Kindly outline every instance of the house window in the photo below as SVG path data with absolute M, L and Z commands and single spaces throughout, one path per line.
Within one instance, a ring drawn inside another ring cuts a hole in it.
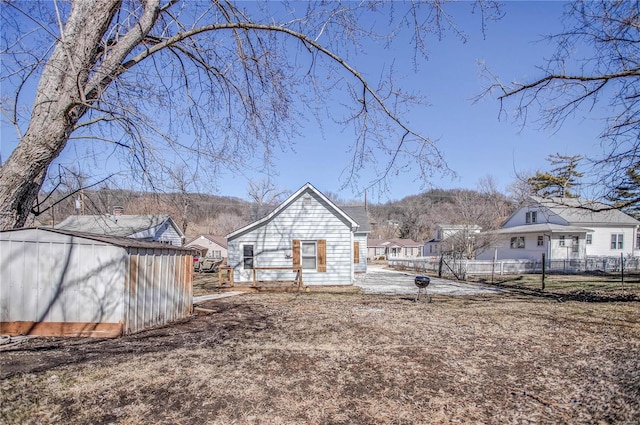
M 572 252 L 574 253 L 578 253 L 579 251 L 579 237 L 577 236 L 572 236 Z
M 586 243 L 587 245 L 591 245 L 592 243 L 592 236 L 594 235 L 590 234 L 587 234 L 586 237 Z
M 528 224 L 537 223 L 537 211 L 526 212 L 526 223 Z
M 559 239 L 559 246 L 564 247 L 566 245 L 565 240 L 565 236 L 560 236 Z
M 611 249 L 623 249 L 623 234 L 612 234 L 611 237 Z
M 326 247 L 326 240 L 308 241 L 293 240 L 292 245 L 293 250 L 292 254 L 293 266 L 309 270 L 315 270 L 319 272 L 326 272 L 327 268 Z
M 214 250 L 213 253 L 213 257 L 216 258 L 220 258 L 222 257 L 221 252 L 221 250 Z
M 252 245 L 243 245 L 243 263 L 244 269 L 253 269 L 254 265 L 254 246 Z
M 315 270 L 317 267 L 317 246 L 315 241 L 301 241 L 301 264 L 303 269 L 308 269 Z
M 511 248 L 514 249 L 524 249 L 525 247 L 525 238 L 524 236 L 520 236 L 518 237 L 512 237 L 511 240 Z
M 376 247 L 375 250 L 375 255 L 377 256 L 381 256 L 385 254 L 385 248 L 383 247 Z
M 543 236 L 538 236 L 537 239 L 537 246 L 542 246 L 544 245 L 544 241 Z

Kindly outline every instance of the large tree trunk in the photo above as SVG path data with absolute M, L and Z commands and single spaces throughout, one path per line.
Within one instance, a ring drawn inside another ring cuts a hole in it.
M 17 146 L 0 170 L 0 230 L 21 227 L 25 224 L 46 175 L 48 167 L 64 148 L 70 135 L 78 121 L 86 113 L 87 107 L 96 99 L 85 99 L 86 85 L 91 71 L 95 66 L 101 40 L 120 4 L 120 0 L 81 0 L 73 3 L 71 11 L 59 41 L 43 70 L 36 94 L 30 122 L 27 130 Z

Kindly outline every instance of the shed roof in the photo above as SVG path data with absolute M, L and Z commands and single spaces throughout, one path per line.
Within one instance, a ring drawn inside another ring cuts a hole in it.
M 122 237 L 126 237 L 145 230 L 157 227 L 168 221 L 182 237 L 182 232 L 169 215 L 108 215 L 74 215 L 70 216 L 54 227 L 56 229 Z
M 147 241 L 132 238 L 97 234 L 45 227 L 37 227 L 33 228 L 22 228 L 0 231 L 0 239 L 16 240 L 19 238 L 18 234 L 25 231 L 30 231 L 47 232 L 91 240 L 125 248 L 136 248 L 165 249 L 192 252 L 193 248 L 180 247 L 164 243 Z M 12 234 L 16 235 L 14 238 Z

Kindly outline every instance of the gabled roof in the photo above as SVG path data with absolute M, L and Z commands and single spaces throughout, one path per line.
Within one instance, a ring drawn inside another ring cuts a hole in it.
M 73 215 L 54 226 L 55 229 L 111 236 L 126 237 L 150 229 L 158 227 L 168 221 L 175 229 L 180 236 L 184 236 L 181 230 L 169 215 Z
M 371 228 L 369 219 L 367 211 L 364 205 L 358 206 L 343 206 L 339 208 L 357 222 L 358 226 L 357 233 L 367 233 L 371 232 Z
M 389 239 L 387 240 L 390 245 L 394 245 L 404 247 L 414 247 L 423 245 L 411 239 L 401 238 L 392 238 L 394 239 Z
M 604 224 L 617 224 L 640 225 L 640 221 L 611 206 L 598 201 L 580 199 L 578 198 L 545 198 L 532 196 L 530 199 L 539 205 L 546 208 L 571 224 L 593 224 L 597 223 Z
M 230 233 L 226 236 L 228 240 L 232 239 L 237 236 L 260 226 L 270 221 L 305 193 L 309 191 L 314 193 L 334 210 L 338 215 L 342 217 L 350 224 L 352 231 L 356 231 L 359 226 L 358 222 L 353 219 L 337 206 L 323 194 L 312 185 L 307 183 L 288 198 L 265 217 L 247 225 Z
M 389 246 L 412 247 L 419 247 L 423 245 L 410 239 L 396 238 L 390 239 L 368 239 L 367 244 L 368 247 L 384 247 Z
M 227 241 L 225 236 L 215 235 L 206 234 L 202 234 L 190 241 L 186 244 L 184 245 L 190 245 L 194 244 L 201 238 L 205 238 L 214 243 L 226 249 L 227 247 Z M 205 247 L 200 247 L 203 248 Z
M 34 230 L 40 232 L 47 232 L 65 235 L 72 237 L 87 239 L 124 248 L 141 248 L 166 249 L 193 252 L 192 248 L 181 247 L 159 242 L 155 242 L 123 237 L 104 235 L 75 231 L 51 228 L 49 227 L 36 227 L 34 228 L 22 228 L 0 231 L 0 234 L 8 234 L 12 232 L 18 233 L 27 230 Z
M 386 241 L 383 239 L 368 239 L 367 241 L 367 245 L 369 248 L 376 247 L 380 247 L 385 246 L 382 244 Z

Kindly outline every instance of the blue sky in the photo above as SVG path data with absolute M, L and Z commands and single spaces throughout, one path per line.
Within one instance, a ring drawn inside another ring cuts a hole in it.
M 553 45 L 541 40 L 544 35 L 561 31 L 562 2 L 540 2 L 508 1 L 503 4 L 504 19 L 488 23 L 484 37 L 481 33 L 478 16 L 469 14 L 471 3 L 454 4 L 454 15 L 459 26 L 470 38 L 466 44 L 449 32 L 440 42 L 434 36 L 428 40 L 429 59 L 419 63 L 419 71 L 414 73 L 411 64 L 413 52 L 407 39 L 396 39 L 390 51 L 368 45 L 366 51 L 349 57 L 349 63 L 373 81 L 393 63 L 397 69 L 406 63 L 406 70 L 399 73 L 402 78 L 398 83 L 406 90 L 419 92 L 425 95 L 429 105 L 413 108 L 404 118 L 413 129 L 436 141 L 450 168 L 458 174 L 458 178 L 434 176 L 428 187 L 416 179 L 417 172 L 413 170 L 390 178 L 387 193 L 370 193 L 370 201 L 377 202 L 400 199 L 430 188 L 476 188 L 479 180 L 487 176 L 493 177 L 501 191 L 515 180 L 516 174 L 549 168 L 546 159 L 550 153 L 598 155 L 598 135 L 601 129 L 594 118 L 579 116 L 566 122 L 559 131 L 542 130 L 533 122 L 523 128 L 520 123 L 513 123 L 510 115 L 498 120 L 499 104 L 496 99 L 486 98 L 474 104 L 473 100 L 483 89 L 478 61 L 482 61 L 497 75 L 505 80 L 528 81 L 540 75 L 536 70 L 553 51 Z M 344 199 L 362 199 L 363 195 L 349 188 L 341 190 L 344 180 L 342 173 L 349 163 L 347 147 L 352 141 L 352 134 L 328 123 L 324 125 L 322 133 L 311 119 L 302 129 L 293 149 L 277 155 L 273 169 L 279 174 L 270 176 L 273 184 L 279 188 L 294 191 L 308 181 L 321 190 L 336 193 Z M 244 175 L 221 175 L 216 194 L 247 198 L 248 179 L 264 179 L 264 175 L 248 173 Z M 15 138 L 3 122 L 1 151 L 5 160 L 15 145 Z M 364 172 L 359 182 L 360 187 L 365 187 L 374 175 Z M 62 158 L 74 158 L 74 152 L 65 152 Z
M 466 12 L 458 15 L 461 28 L 471 37 L 465 45 L 450 33 L 443 40 L 431 39 L 428 61 L 421 63 L 417 75 L 408 69 L 401 83 L 405 89 L 417 90 L 425 94 L 430 105 L 413 109 L 406 118 L 415 129 L 436 141 L 450 167 L 458 174 L 457 178 L 435 176 L 431 183 L 436 188 L 476 188 L 480 179 L 487 176 L 493 177 L 499 189 L 503 190 L 516 179 L 516 174 L 548 169 L 547 155 L 558 153 L 566 155 L 582 154 L 586 156 L 598 153 L 600 125 L 590 116 L 576 116 L 556 132 L 539 128 L 538 124 L 530 123 L 526 126 L 512 122 L 513 114 L 498 119 L 499 104 L 496 99 L 488 98 L 476 103 L 472 101 L 483 89 L 478 61 L 482 61 L 497 75 L 507 81 L 524 81 L 537 77 L 536 66 L 544 65 L 544 59 L 550 57 L 554 47 L 542 37 L 561 30 L 562 2 L 536 2 L 508 1 L 504 5 L 505 18 L 488 24 L 484 38 L 480 30 L 477 17 L 467 13 L 469 4 L 457 5 Z M 295 190 L 308 181 L 322 191 L 331 191 L 346 199 L 361 199 L 362 195 L 347 189 L 340 191 L 340 176 L 349 159 L 344 143 L 352 135 L 330 126 L 324 127 L 325 139 L 321 137 L 313 121 L 302 132 L 303 136 L 296 142 L 296 153 L 282 154 L 276 162 L 279 175 L 271 178 L 278 187 Z M 372 49 L 368 54 L 352 57 L 351 63 L 373 79 L 394 60 L 396 65 L 410 62 L 412 51 L 408 43 L 395 42 L 392 52 Z M 410 172 L 390 178 L 388 192 L 374 194 L 373 202 L 396 200 L 429 189 L 415 179 L 416 172 Z M 245 193 L 234 176 L 222 180 L 220 190 L 222 194 L 244 197 Z M 366 186 L 368 175 L 360 180 Z

